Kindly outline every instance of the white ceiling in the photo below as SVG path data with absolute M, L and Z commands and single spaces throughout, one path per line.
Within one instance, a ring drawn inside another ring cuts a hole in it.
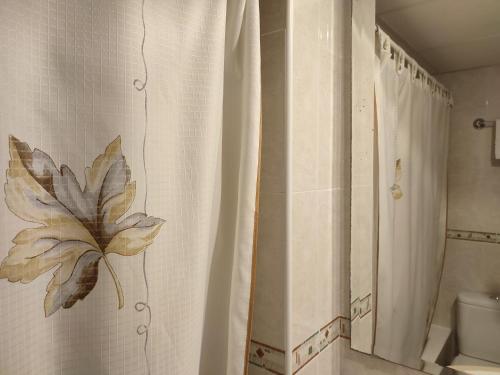
M 500 0 L 377 0 L 377 21 L 386 32 L 405 48 L 426 68 L 434 73 L 440 73 L 491 65 L 500 64 Z

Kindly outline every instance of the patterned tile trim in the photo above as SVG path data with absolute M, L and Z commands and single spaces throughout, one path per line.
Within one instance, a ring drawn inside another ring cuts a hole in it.
M 340 337 L 345 338 L 350 338 L 350 323 L 349 319 L 339 316 L 327 324 L 294 349 L 292 355 L 293 366 L 292 368 L 293 374 L 297 374 L 305 365 L 311 361 L 322 351 Z
M 339 316 L 321 328 L 301 344 L 294 348 L 292 353 L 293 369 L 292 367 L 293 374 L 299 373 L 302 368 L 311 361 L 322 351 L 340 337 L 346 339 L 350 339 L 350 323 L 349 319 Z M 264 369 L 273 374 L 280 375 L 284 375 L 285 354 L 284 350 L 275 348 L 271 346 L 252 340 L 251 343 L 249 358 L 249 363 Z
M 284 375 L 285 359 L 285 354 L 284 350 L 275 348 L 271 346 L 252 340 L 251 342 L 249 358 L 249 363 L 265 369 L 271 373 L 279 375 Z
M 351 304 L 351 320 L 355 320 L 357 318 L 361 319 L 362 318 L 372 310 L 372 294 L 370 293 L 364 297 L 360 299 L 361 298 L 356 298 Z
M 485 242 L 494 243 L 500 243 L 500 234 L 487 232 L 472 231 L 452 229 L 447 229 L 447 238 L 454 239 L 473 241 Z

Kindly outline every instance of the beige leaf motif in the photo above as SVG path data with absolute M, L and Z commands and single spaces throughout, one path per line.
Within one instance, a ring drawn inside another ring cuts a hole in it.
M 5 188 L 5 200 L 9 209 L 18 217 L 42 226 L 22 230 L 13 240 L 14 245 L 0 265 L 0 278 L 5 278 L 12 282 L 29 283 L 42 274 L 56 267 L 53 277 L 48 285 L 44 305 L 45 315 L 49 316 L 61 308 L 70 308 L 79 300 L 85 298 L 95 286 L 98 278 L 98 263 L 103 259 L 114 280 L 118 296 L 118 305 L 121 309 L 124 304 L 123 292 L 116 274 L 107 256 L 111 253 L 127 256 L 139 254 L 147 248 L 158 234 L 165 220 L 137 212 L 117 222 L 129 209 L 135 198 L 136 186 L 130 179 L 130 170 L 122 153 L 120 136 L 116 138 L 85 172 L 86 185 L 83 190 L 70 168 L 64 165 L 58 169 L 50 156 L 38 149 L 32 151 L 28 145 L 11 136 L 9 140 L 10 159 Z

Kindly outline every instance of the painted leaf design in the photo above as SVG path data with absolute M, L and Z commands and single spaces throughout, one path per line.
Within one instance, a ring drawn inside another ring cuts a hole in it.
M 42 226 L 23 230 L 13 240 L 14 245 L 0 265 L 0 278 L 5 278 L 12 282 L 29 283 L 42 274 L 57 267 L 48 286 L 44 306 L 46 316 L 50 316 L 60 308 L 70 308 L 79 300 L 85 298 L 95 286 L 98 278 L 98 263 L 103 260 L 112 276 L 117 290 L 119 308 L 123 308 L 123 293 L 117 276 L 107 256 L 111 253 L 129 256 L 138 254 L 145 250 L 159 233 L 164 220 L 141 213 L 135 213 L 119 221 L 129 209 L 135 198 L 135 182 L 131 182 L 130 170 L 122 153 L 120 137 L 116 138 L 85 172 L 86 183 L 83 190 L 69 166 L 62 165 L 58 170 L 50 156 L 38 149 L 32 151 L 28 145 L 11 136 L 9 140 L 10 159 L 5 190 L 7 207 L 18 217 Z

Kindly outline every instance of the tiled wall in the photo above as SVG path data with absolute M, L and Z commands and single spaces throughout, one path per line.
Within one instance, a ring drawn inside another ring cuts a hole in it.
M 324 369 L 329 369 L 328 374 L 338 374 L 338 369 L 340 365 L 340 361 L 325 363 L 323 354 L 332 351 L 339 353 L 337 344 L 340 339 L 349 339 L 350 322 L 348 318 L 338 317 L 333 320 L 319 329 L 292 350 L 293 363 L 292 370 L 293 374 L 301 373 L 307 369 L 308 373 L 313 373 L 311 367 L 315 368 L 319 366 Z M 251 365 L 275 374 L 282 375 L 285 373 L 285 351 L 257 341 L 252 341 L 249 360 Z M 320 365 L 315 364 L 318 357 Z
M 295 348 L 305 342 L 319 329 L 337 316 L 348 316 L 348 312 L 341 309 L 342 293 L 340 271 L 342 267 L 342 255 L 349 242 L 348 222 L 350 166 L 349 162 L 350 70 L 350 2 L 343 0 L 293 0 L 293 66 L 292 193 L 292 343 Z M 314 352 L 308 353 L 309 345 L 302 345 L 305 353 L 294 350 L 293 361 L 294 370 L 302 367 L 299 374 L 338 374 L 340 369 L 340 362 L 331 360 L 339 355 L 338 348 L 340 339 L 332 343 L 332 349 L 324 350 L 316 357 Z M 314 358 L 302 368 L 307 356 Z
M 341 276 L 340 271 L 348 260 L 344 251 L 349 241 L 349 184 L 350 50 L 350 2 L 343 0 L 294 0 L 293 110 L 292 147 L 292 227 L 292 318 L 291 324 L 293 373 L 308 375 L 340 374 L 340 344 L 349 334 L 349 320 L 341 316 L 348 316 L 350 310 L 342 307 L 345 280 Z M 284 306 L 285 222 L 285 128 L 284 117 L 285 27 L 285 0 L 261 0 L 261 26 L 263 90 L 263 136 L 261 209 L 258 250 L 256 294 L 249 374 L 284 374 Z
M 351 235 L 350 256 L 353 272 L 347 271 L 345 278 L 350 281 L 350 301 L 352 314 L 351 334 L 353 341 L 353 347 L 361 351 L 370 353 L 372 349 L 374 317 L 371 310 L 373 291 L 374 262 L 376 251 L 376 205 L 376 185 L 374 175 L 375 151 L 374 106 L 374 100 L 375 32 L 375 0 L 352 0 L 352 7 L 352 89 L 352 140 L 351 217 Z M 363 309 L 362 314 L 356 314 L 355 308 Z
M 450 143 L 448 169 L 449 178 L 448 237 L 444 270 L 439 299 L 434 320 L 435 323 L 448 326 L 453 325 L 455 313 L 454 304 L 457 294 L 461 291 L 475 291 L 489 293 L 500 293 L 500 242 L 497 234 L 500 230 L 500 160 L 493 160 L 493 151 L 494 129 L 488 128 L 479 131 L 473 128 L 472 123 L 478 117 L 493 120 L 500 118 L 500 66 L 491 67 L 445 74 L 438 77 L 453 93 L 455 104 L 451 112 Z
M 285 136 L 284 130 L 285 64 L 285 0 L 260 0 L 261 11 L 262 108 L 262 154 L 259 232 L 257 254 L 256 281 L 252 342 L 250 356 L 249 375 L 264 373 L 271 374 L 273 372 L 260 368 L 265 365 L 277 374 L 283 373 L 284 359 L 284 298 L 285 244 L 285 154 L 284 144 Z

